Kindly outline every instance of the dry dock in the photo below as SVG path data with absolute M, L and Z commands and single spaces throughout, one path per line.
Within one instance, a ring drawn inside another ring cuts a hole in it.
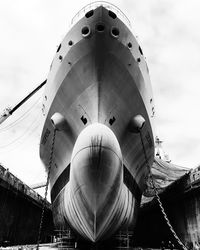
M 2 166 L 0 164 L 0 246 L 9 245 L 17 245 L 35 243 L 37 242 L 38 232 L 44 199 L 38 194 Z M 51 207 L 50 203 L 46 202 L 45 207 L 46 207 L 43 227 L 42 234 L 42 242 L 50 242 L 50 236 L 53 229 Z
M 172 183 L 161 192 L 160 197 L 164 208 L 169 220 L 171 223 L 176 233 L 181 240 L 188 249 L 200 249 L 200 167 L 190 171 L 177 180 Z M 172 233 L 167 225 L 160 208 L 156 199 L 155 198 L 147 203 L 143 203 L 139 214 L 137 226 L 135 232 L 135 237 L 136 241 L 135 244 L 140 246 L 157 248 L 163 246 L 161 245 L 167 246 L 169 242 L 173 242 L 174 245 L 177 245 Z
M 42 197 L 17 178 L 6 169 L 0 165 L 0 246 L 17 246 L 8 249 L 35 249 L 37 240 L 42 207 L 44 201 Z M 160 197 L 168 217 L 176 233 L 188 249 L 198 249 L 200 237 L 200 167 L 185 174 L 181 173 L 183 176 L 175 180 L 169 174 L 170 171 L 174 173 L 171 164 L 165 163 L 165 170 L 171 182 L 167 187 L 160 189 Z M 152 197 L 146 202 L 143 202 L 141 208 L 138 219 L 137 225 L 129 242 L 129 248 L 127 244 L 121 244 L 113 249 L 132 249 L 130 242 L 134 242 L 134 247 L 138 247 L 152 249 L 160 249 L 164 244 L 165 249 L 169 249 L 168 245 L 169 241 L 172 242 L 175 248 L 179 249 L 173 236 L 166 223 L 156 199 Z M 45 215 L 42 233 L 41 242 L 51 242 L 54 232 L 52 218 L 51 205 L 46 203 Z M 49 245 L 40 245 L 41 249 L 61 249 L 57 244 Z M 176 172 L 176 177 L 181 174 Z M 77 249 L 82 249 L 79 244 Z M 168 167 L 172 170 L 167 169 Z

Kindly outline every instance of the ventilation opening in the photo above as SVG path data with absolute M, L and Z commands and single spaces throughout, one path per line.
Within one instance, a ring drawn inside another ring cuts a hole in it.
M 119 34 L 119 29 L 115 27 L 114 26 L 111 30 L 111 35 L 116 38 L 118 38 Z
M 83 116 L 82 115 L 81 120 L 85 126 L 87 123 L 87 118 Z
M 103 32 L 105 30 L 105 26 L 103 24 L 99 24 L 96 26 L 96 30 L 99 32 Z
M 142 56 L 143 54 L 143 52 L 140 46 L 139 45 L 139 50 L 141 54 Z
M 114 116 L 112 116 L 114 117 L 110 119 L 109 122 L 110 126 L 111 124 L 112 126 L 115 121 L 116 120 Z
M 86 27 L 83 27 L 81 33 L 82 31 L 82 35 L 85 37 L 88 37 L 90 33 L 90 28 L 88 26 L 84 26 Z
M 58 47 L 56 52 L 60 52 L 59 51 L 61 48 L 61 43 Z
M 91 10 L 85 14 L 86 19 L 87 18 L 90 18 L 92 15 L 93 17 L 94 11 L 95 10 Z
M 114 19 L 117 18 L 117 15 L 113 12 L 109 10 L 108 13 L 110 17 Z

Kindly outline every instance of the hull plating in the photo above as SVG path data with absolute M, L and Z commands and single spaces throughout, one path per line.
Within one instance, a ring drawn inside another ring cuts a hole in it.
M 145 182 L 149 169 L 146 163 L 140 135 L 130 133 L 128 127 L 131 119 L 138 114 L 142 115 L 146 122 L 142 130 L 146 154 L 150 165 L 153 163 L 154 151 L 152 128 L 152 112 L 153 106 L 151 88 L 146 63 L 142 57 L 138 63 L 139 45 L 129 30 L 118 18 L 114 19 L 109 16 L 107 8 L 99 7 L 94 11 L 94 15 L 89 19 L 85 17 L 78 22 L 70 31 L 63 40 L 61 48 L 54 59 L 45 92 L 43 110 L 45 118 L 44 128 L 41 139 L 40 154 L 45 166 L 48 167 L 53 129 L 51 118 L 57 111 L 65 120 L 63 130 L 57 132 L 55 144 L 53 163 L 50 179 L 52 204 L 55 224 L 59 230 L 69 225 L 79 236 L 91 241 L 97 241 L 108 238 L 119 229 L 126 230 L 132 229 L 134 226 L 142 192 L 145 186 Z M 113 26 L 117 26 L 121 32 L 119 38 L 111 36 L 110 31 Z M 90 27 L 91 32 L 88 37 L 83 37 L 81 31 L 86 25 Z M 101 32 L 95 30 L 99 23 L 105 23 L 105 30 Z M 134 49 L 127 48 L 127 44 L 131 41 Z M 73 46 L 69 47 L 69 40 L 73 41 Z

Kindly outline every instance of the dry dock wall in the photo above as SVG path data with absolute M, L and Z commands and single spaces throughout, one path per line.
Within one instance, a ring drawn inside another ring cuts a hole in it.
M 4 168 L 0 164 L 0 246 L 5 245 L 31 244 L 37 242 L 38 233 L 42 210 L 43 198 Z M 50 237 L 53 231 L 53 226 L 51 208 L 49 203 L 46 203 L 46 205 L 41 241 L 44 242 L 50 242 Z
M 188 249 L 195 249 L 195 246 L 200 246 L 200 169 L 197 168 L 193 171 L 185 175 L 176 181 L 167 188 L 160 196 L 162 202 L 169 219 L 175 231 L 184 244 L 186 245 Z M 176 242 L 174 238 L 167 225 L 157 201 L 154 199 L 150 202 L 142 205 L 139 215 L 138 220 L 137 226 L 135 232 L 135 244 L 138 246 L 149 247 L 159 248 L 164 244 L 166 247 L 169 241 L 173 242 L 176 246 Z
M 37 242 L 38 232 L 41 215 L 43 199 L 35 192 L 4 168 L 0 164 L 0 246 L 7 243 L 7 245 L 29 244 L 33 244 Z M 167 214 L 177 234 L 188 248 L 189 249 L 194 249 L 195 244 L 200 242 L 200 167 L 185 175 L 178 180 L 169 185 L 160 196 Z M 142 205 L 139 215 L 137 225 L 133 235 L 133 241 L 135 246 L 158 248 L 162 245 L 162 240 L 166 246 L 169 241 L 176 243 L 166 223 L 156 200 L 154 198 L 153 200 Z M 51 208 L 50 204 L 48 202 L 46 205 L 44 221 L 42 233 L 41 242 L 50 242 L 53 231 L 53 224 Z

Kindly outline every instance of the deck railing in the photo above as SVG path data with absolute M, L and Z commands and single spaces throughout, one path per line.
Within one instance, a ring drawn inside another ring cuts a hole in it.
M 82 8 L 76 15 L 72 18 L 71 25 L 73 25 L 79 21 L 88 11 L 96 9 L 97 7 L 102 6 L 109 10 L 114 12 L 119 18 L 122 21 L 130 28 L 131 28 L 131 24 L 129 20 L 125 14 L 116 6 L 108 2 L 104 1 L 98 1 L 91 3 Z

